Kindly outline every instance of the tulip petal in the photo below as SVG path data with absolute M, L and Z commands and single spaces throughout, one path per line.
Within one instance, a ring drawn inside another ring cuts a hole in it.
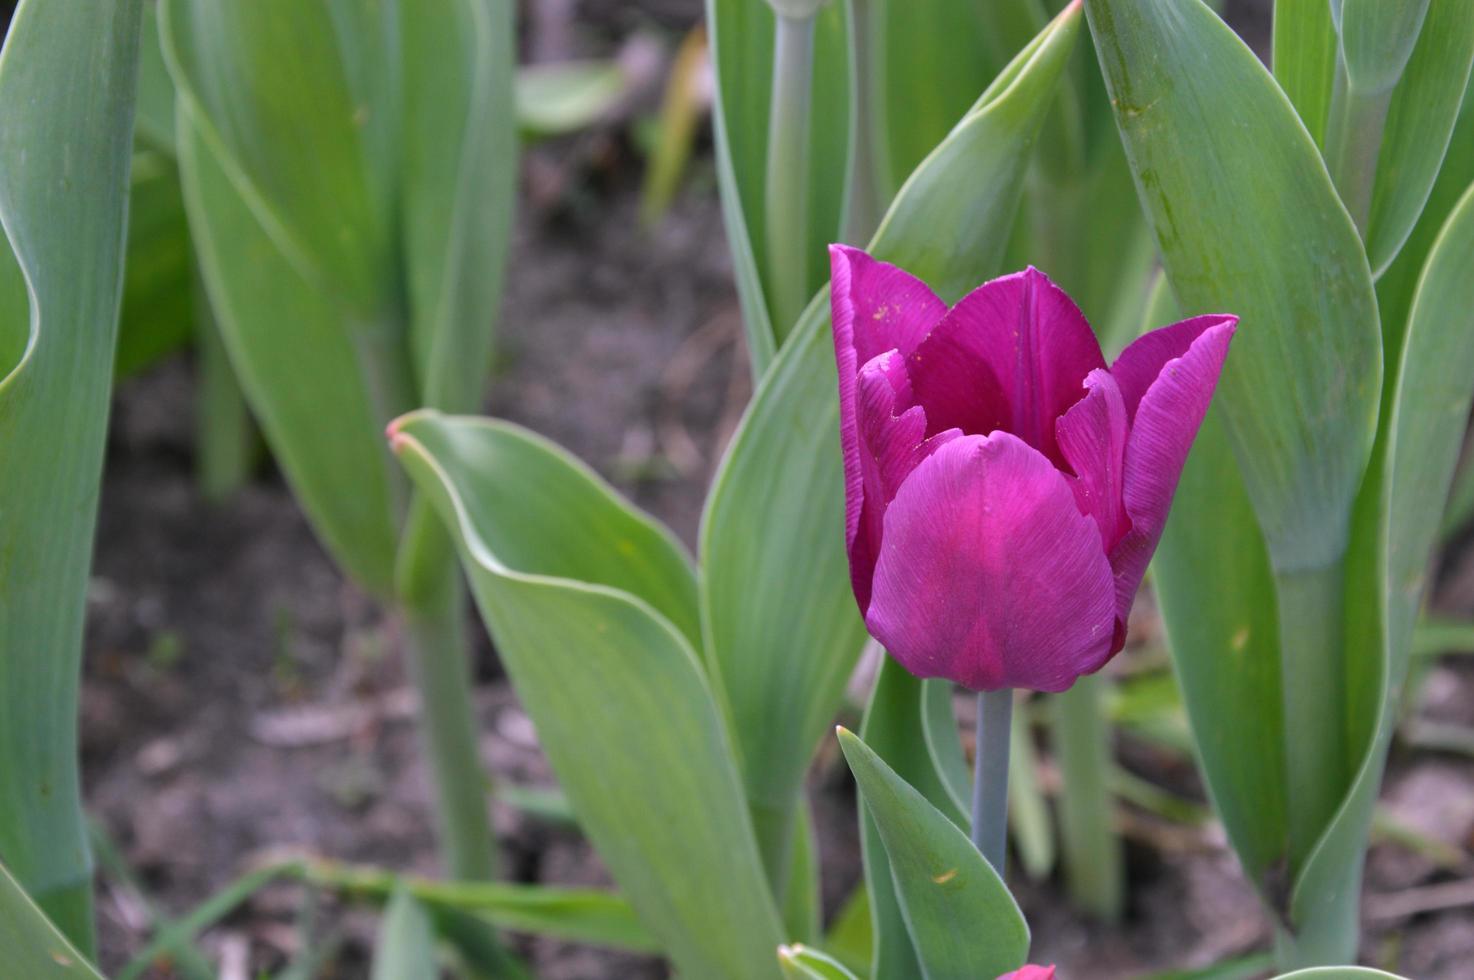
M 925 407 L 931 432 L 956 427 L 967 433 L 984 434 L 999 429 L 1013 433 L 1057 463 L 1063 462 L 1056 442 L 1055 420 L 1082 396 L 1082 383 L 1091 370 L 1106 367 L 1097 341 L 1083 315 L 1065 293 L 1033 267 L 986 283 L 965 296 L 936 326 L 908 359 L 917 402 Z
M 1215 326 L 1237 323 L 1237 316 L 1210 314 L 1190 318 L 1146 333 L 1126 347 L 1111 366 L 1110 371 L 1120 387 L 1129 419 L 1134 419 L 1140 402 L 1147 391 L 1160 375 L 1163 367 L 1169 360 L 1183 356 L 1203 332 Z
M 1088 375 L 1085 382 L 1087 394 L 1057 420 L 1056 431 L 1061 453 L 1078 478 L 1070 483 L 1080 509 L 1095 519 L 1100 531 L 1103 551 L 1107 553 L 1120 541 L 1130 526 L 1123 507 L 1124 459 L 1128 434 L 1127 414 L 1119 387 L 1108 371 L 1098 368 Z
M 1055 980 L 1056 970 L 1055 965 L 1043 966 L 1038 966 L 1030 964 L 1022 967 L 1016 971 L 1000 975 L 996 980 Z
M 946 677 L 975 690 L 1021 687 L 1044 691 L 1062 691 L 1080 675 L 1100 668 L 1111 654 L 1115 608 L 1112 575 L 1092 519 L 1080 512 L 1065 477 L 1046 458 L 1010 433 L 957 436 L 931 454 L 905 479 L 885 515 L 883 545 L 875 571 L 872 600 L 865 620 L 871 632 L 907 670 L 920 677 Z
M 1123 487 L 1124 505 L 1131 527 L 1109 555 L 1116 580 L 1118 616 L 1124 621 L 1164 527 L 1183 465 L 1210 403 L 1236 327 L 1236 317 L 1218 317 L 1197 332 L 1182 354 L 1162 362 L 1159 373 L 1138 398 L 1126 450 Z M 1130 373 L 1156 356 L 1189 332 L 1186 325 L 1210 318 L 1197 318 L 1146 335 L 1121 354 L 1117 367 L 1141 344 L 1143 352 L 1127 372 L 1130 385 L 1140 381 Z M 1130 407 L 1126 382 L 1121 387 Z M 1157 334 L 1168 335 L 1152 342 Z
M 841 442 L 845 471 L 846 505 L 846 541 L 850 560 L 852 581 L 862 610 L 867 606 L 878 538 L 860 535 L 865 499 L 860 426 L 857 416 L 858 376 L 860 367 L 891 348 L 907 354 L 947 309 L 923 283 L 898 268 L 875 260 L 861 250 L 834 244 L 830 249 L 832 274 L 831 310 L 839 389 Z M 883 507 L 873 507 L 878 514 Z
M 925 283 L 896 266 L 875 259 L 860 249 L 835 244 L 830 246 L 831 268 L 831 301 L 836 337 L 844 331 L 856 353 L 856 365 L 862 365 L 887 350 L 896 349 L 904 355 L 910 354 L 947 312 L 947 307 Z
M 881 544 L 884 511 L 906 477 L 931 452 L 960 433 L 950 430 L 926 439 L 926 419 L 921 406 L 905 407 L 910 397 L 910 385 L 903 356 L 897 351 L 889 351 L 873 359 L 860 370 L 858 381 L 858 419 L 863 500 L 856 536 L 850 544 L 851 581 L 862 612 L 868 607 L 875 560 Z

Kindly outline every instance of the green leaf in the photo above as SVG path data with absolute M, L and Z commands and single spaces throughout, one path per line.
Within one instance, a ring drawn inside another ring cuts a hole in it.
M 896 890 L 924 977 L 930 980 L 975 980 L 980 977 L 994 977 L 1023 965 L 1029 946 L 1029 930 L 1006 886 L 961 829 L 902 778 L 856 736 L 840 728 L 840 744 L 853 771 L 868 812 L 873 816 L 886 850 Z
M 1430 0 L 1426 23 L 1402 78 L 1393 93 L 1377 163 L 1366 242 L 1373 272 L 1380 275 L 1396 256 L 1410 234 L 1430 194 L 1450 141 L 1474 60 L 1474 6 L 1462 0 Z M 1390 11 L 1403 5 L 1385 4 Z
M 1474 261 L 1474 191 L 1472 187 L 1449 217 L 1431 251 L 1416 290 L 1396 367 L 1395 384 L 1369 478 L 1359 501 L 1352 563 L 1348 571 L 1347 623 L 1349 677 L 1347 710 L 1357 775 L 1337 815 L 1317 845 L 1295 887 L 1291 904 L 1306 962 L 1325 962 L 1344 957 L 1354 940 L 1361 864 L 1389 743 L 1395 728 L 1418 610 L 1426 587 L 1430 554 L 1439 529 L 1442 509 L 1429 503 L 1446 500 L 1474 395 L 1474 348 L 1467 342 L 1474 325 L 1474 281 L 1467 273 Z
M 628 85 L 623 71 L 617 62 L 589 60 L 539 64 L 522 67 L 517 72 L 515 90 L 518 125 L 530 137 L 546 137 L 576 132 L 586 128 L 604 116 L 625 96 Z
M 380 433 L 389 419 L 420 404 L 465 411 L 478 405 L 489 365 L 491 328 L 499 301 L 515 171 L 510 4 L 459 0 L 403 17 L 398 3 L 329 6 L 272 0 L 244 5 L 164 0 L 160 16 L 166 56 L 179 93 L 179 152 L 187 206 L 209 295 L 244 388 L 293 487 L 332 555 L 370 591 L 392 593 L 396 544 L 406 504 L 402 478 L 384 450 Z
M 134 154 L 129 202 L 125 276 L 115 368 L 118 379 L 136 374 L 189 342 L 194 330 L 194 276 L 191 247 L 177 169 L 172 159 L 152 150 Z
M 102 980 L 101 975 L 90 966 L 84 957 L 44 914 L 5 867 L 0 864 L 0 967 L 6 975 L 29 980 Z
M 729 712 L 770 878 L 785 866 L 793 807 L 812 752 L 837 709 L 865 635 L 848 579 L 843 533 L 843 468 L 838 446 L 838 391 L 825 290 L 810 305 L 794 334 L 764 378 L 715 478 L 701 526 L 702 605 L 709 670 Z M 1007 69 L 908 180 L 871 242 L 871 252 L 927 280 L 944 298 L 955 299 L 996 269 L 1017 202 L 1030 149 L 1069 57 L 1079 24 L 1078 8 L 1059 18 Z
M 633 907 L 681 972 L 692 977 L 773 978 L 779 972 L 772 952 L 781 940 L 777 911 L 768 892 L 723 718 L 693 650 L 696 589 L 685 557 L 668 533 L 636 512 L 588 470 L 547 442 L 509 424 L 419 412 L 398 422 L 394 447 L 420 490 L 427 494 L 457 539 L 478 605 L 578 820 Z
M 386 908 L 374 956 L 372 980 L 406 980 L 413 977 L 432 977 L 438 975 L 433 928 L 428 912 L 410 892 L 401 886 L 395 890 Z
M 755 374 L 761 377 L 782 341 L 794 330 L 794 324 L 773 321 L 766 281 L 767 268 L 764 195 L 769 129 L 770 93 L 773 70 L 774 15 L 768 4 L 751 0 L 706 0 L 706 17 L 716 78 L 716 99 L 713 112 L 722 207 Z M 839 236 L 848 141 L 847 41 L 844 11 L 838 3 L 831 3 L 817 13 L 814 44 L 814 84 L 809 147 L 808 217 L 810 289 L 817 289 L 825 278 L 824 245 Z
M 1430 0 L 1406 0 L 1391 4 L 1383 0 L 1340 0 L 1332 4 L 1333 15 L 1338 7 L 1342 58 L 1350 86 L 1363 92 L 1375 93 L 1389 91 L 1401 78 L 1423 26 Z
M 1272 68 L 1275 77 L 1317 145 L 1323 145 L 1332 95 L 1338 49 L 1338 39 L 1331 15 L 1331 4 L 1325 0 L 1287 0 L 1273 4 Z
M 873 933 L 868 889 L 863 877 L 835 913 L 829 929 L 824 938 L 824 947 L 832 955 L 861 977 L 867 977 L 873 944 Z
M 1288 887 L 1283 866 L 1288 831 L 1279 637 L 1273 577 L 1266 548 L 1221 421 L 1221 406 L 1210 409 L 1182 473 L 1172 510 L 1153 565 L 1153 577 L 1197 751 L 1210 796 L 1249 878 L 1271 901 Z M 1162 278 L 1145 319 L 1150 327 L 1175 320 L 1178 312 Z
M 1226 312 L 1241 316 L 1241 325 L 1216 396 L 1277 570 L 1318 568 L 1339 558 L 1347 544 L 1350 512 L 1375 435 L 1381 368 L 1377 308 L 1367 263 L 1356 228 L 1337 197 L 1317 150 L 1282 93 L 1251 51 L 1199 0 L 1087 0 L 1086 7 L 1126 150 L 1175 294 L 1187 313 Z
M 971 823 L 959 795 L 937 763 L 936 757 L 918 733 L 927 727 L 926 717 L 938 702 L 934 690 L 948 691 L 950 685 L 943 681 L 923 681 L 910 674 L 889 657 L 883 655 L 862 723 L 861 738 L 885 763 L 964 831 Z M 860 808 L 862 857 L 872 922 L 873 940 L 870 975 L 875 978 L 917 976 L 921 967 L 905 922 L 887 856 L 874 816 L 864 807 Z
M 782 893 L 782 917 L 785 933 L 791 942 L 817 942 L 822 935 L 822 907 L 819 847 L 813 824 L 812 809 L 806 801 L 801 801 L 795 824 L 787 877 Z
M 1406 980 L 1397 975 L 1376 969 L 1359 967 L 1335 966 L 1303 969 L 1279 975 L 1273 980 L 1373 980 L 1373 978 L 1385 978 L 1385 980 Z
M 781 946 L 778 953 L 784 976 L 793 980 L 857 980 L 854 974 L 836 959 L 818 950 L 801 945 Z
M 99 7 L 25 0 L 14 13 L 0 58 L 0 461 L 0 838 L 0 859 L 68 936 L 84 951 L 91 948 L 91 865 L 78 785 L 77 704 L 85 601 L 105 437 L 121 286 L 141 3 L 129 0 Z

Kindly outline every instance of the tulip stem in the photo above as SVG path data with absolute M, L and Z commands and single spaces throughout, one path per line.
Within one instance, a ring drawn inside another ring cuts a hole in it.
M 862 245 L 870 240 L 879 224 L 887 202 L 889 179 L 881 172 L 888 159 L 882 129 L 884 103 L 878 58 L 874 0 L 848 0 L 850 28 L 850 88 L 851 94 L 849 166 L 846 188 L 847 201 L 843 241 L 855 245 Z
M 435 795 L 439 843 L 446 872 L 458 881 L 492 880 L 496 871 L 496 850 L 487 805 L 490 783 L 479 756 L 471 691 L 471 669 L 464 626 L 466 594 L 448 535 L 424 498 L 415 499 L 401 552 L 398 573 L 401 609 L 408 639 L 409 668 L 420 699 L 419 727 Z
M 767 289 L 774 330 L 779 344 L 792 329 L 808 301 L 808 152 L 813 78 L 814 16 L 790 18 L 780 14 L 775 17 L 774 68 L 771 92 L 767 168 L 765 178 L 765 238 L 767 249 Z
M 997 691 L 979 692 L 977 696 L 977 716 L 972 809 L 972 841 L 1002 879 L 1005 869 L 1007 834 L 1007 795 L 1013 689 L 1005 688 Z

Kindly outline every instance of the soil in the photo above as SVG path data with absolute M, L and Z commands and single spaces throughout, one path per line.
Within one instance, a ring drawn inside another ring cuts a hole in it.
M 110 870 L 98 875 L 102 966 L 114 972 L 148 941 L 151 909 L 180 916 L 268 856 L 289 850 L 435 875 L 426 776 L 416 750 L 411 699 L 393 627 L 327 560 L 277 473 L 267 470 L 221 505 L 200 500 L 192 473 L 193 364 L 180 354 L 120 387 L 113 415 L 89 611 L 81 723 L 86 798 L 96 821 L 138 880 L 135 889 Z M 638 222 L 638 160 L 619 130 L 601 130 L 535 149 L 528 155 L 499 358 L 487 408 L 561 442 L 693 542 L 710 469 L 751 389 L 709 157 L 701 156 L 667 219 L 649 233 Z M 1267 946 L 1268 923 L 1216 824 L 1193 828 L 1123 805 L 1131 904 L 1121 925 L 1092 924 L 1070 909 L 1058 874 L 1039 883 L 1011 874 L 1035 938 L 1035 960 L 1060 964 L 1062 977 L 1106 980 L 1211 964 Z M 1384 795 L 1389 814 L 1443 848 L 1432 856 L 1389 842 L 1374 847 L 1368 866 L 1363 959 L 1418 979 L 1474 980 L 1474 765 L 1469 752 L 1420 748 L 1413 729 L 1394 751 Z M 268 887 L 203 936 L 198 946 L 231 978 L 281 968 L 310 945 L 328 951 L 314 977 L 366 977 L 377 917 L 370 910 L 284 883 Z M 477 626 L 477 691 L 483 756 L 499 781 L 526 788 L 554 785 L 531 728 Z M 507 877 L 524 882 L 607 884 L 608 877 L 577 831 L 497 802 L 494 811 Z M 854 792 L 842 762 L 823 751 L 811 782 L 825 867 L 825 910 L 832 916 L 859 874 Z M 666 977 L 659 961 L 519 935 L 513 942 L 538 977 L 559 980 Z M 1474 667 L 1452 659 L 1432 664 L 1416 686 L 1414 714 L 1425 721 L 1474 726 Z M 650 24 L 679 29 L 693 23 L 696 4 L 674 0 L 574 5 L 579 31 L 607 39 Z M 1121 736 L 1120 757 L 1136 775 L 1203 802 L 1192 767 L 1149 743 Z M 1474 612 L 1474 553 L 1466 549 L 1447 563 L 1437 604 L 1450 612 Z M 1133 627 L 1143 636 L 1155 629 L 1145 608 Z

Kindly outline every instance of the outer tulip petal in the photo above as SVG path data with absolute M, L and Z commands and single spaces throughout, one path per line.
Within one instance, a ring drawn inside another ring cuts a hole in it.
M 1220 317 L 1196 332 L 1195 337 L 1180 356 L 1167 360 L 1137 403 L 1125 455 L 1123 500 L 1132 527 L 1112 551 L 1109 558 L 1116 578 L 1118 616 L 1124 621 L 1163 530 L 1184 462 L 1210 403 L 1236 327 L 1235 317 Z M 1136 347 L 1153 336 L 1174 331 L 1178 337 L 1189 331 L 1179 329 L 1196 321 L 1185 322 L 1147 335 L 1122 354 L 1122 361 Z
M 904 355 L 911 353 L 946 313 L 948 308 L 925 283 L 896 266 L 875 259 L 860 249 L 836 244 L 830 246 L 831 268 L 831 301 L 836 338 L 843 332 L 856 352 L 856 365 L 862 365 L 886 350 L 897 349 Z
M 1056 431 L 1061 453 L 1077 477 L 1071 484 L 1080 509 L 1094 518 L 1100 530 L 1103 551 L 1108 553 L 1131 526 L 1123 507 L 1124 459 L 1129 428 L 1127 414 L 1119 387 L 1108 371 L 1098 368 L 1088 375 L 1085 382 L 1087 394 L 1057 420 Z
M 958 434 L 954 429 L 927 439 L 925 413 L 920 406 L 905 407 L 910 398 L 910 386 L 903 357 L 898 351 L 889 351 L 873 359 L 860 370 L 857 387 L 860 446 L 859 460 L 863 494 L 863 502 L 855 537 L 850 543 L 850 567 L 853 588 L 862 611 L 868 607 L 875 560 L 880 550 L 884 512 L 904 479 L 928 454 Z
M 922 677 L 946 677 L 977 691 L 1019 687 L 1052 692 L 1067 689 L 1079 675 L 1099 669 L 1110 656 L 1116 607 L 1111 572 L 1092 519 L 1080 512 L 1065 477 L 1044 457 L 1012 434 L 998 432 L 988 436 L 960 436 L 939 447 L 908 476 L 885 513 L 883 545 L 875 571 L 872 600 L 865 620 L 872 634 L 912 673 Z
M 846 505 L 846 540 L 851 562 L 851 575 L 862 610 L 868 602 L 868 590 L 875 559 L 871 542 L 859 535 L 865 503 L 857 396 L 859 367 L 890 348 L 908 353 L 947 309 L 923 283 L 896 267 L 876 261 L 862 251 L 840 245 L 830 247 L 832 273 L 831 309 L 839 388 L 841 444 L 845 469 Z
M 1140 401 L 1161 373 L 1163 367 L 1169 360 L 1183 356 L 1203 332 L 1213 327 L 1225 324 L 1236 325 L 1238 317 L 1229 315 L 1211 314 L 1194 317 L 1146 333 L 1126 347 L 1111 366 L 1110 371 L 1120 387 L 1129 417 L 1134 420 Z
M 1097 341 L 1086 320 L 1068 296 L 1032 266 L 1023 272 L 992 280 L 967 295 L 940 321 L 909 359 L 916 400 L 925 407 L 931 431 L 957 427 L 968 433 L 985 433 L 1000 429 L 1013 433 L 1057 463 L 1062 462 L 1056 440 L 1054 421 L 1081 397 L 1082 383 L 1091 370 L 1106 367 Z

